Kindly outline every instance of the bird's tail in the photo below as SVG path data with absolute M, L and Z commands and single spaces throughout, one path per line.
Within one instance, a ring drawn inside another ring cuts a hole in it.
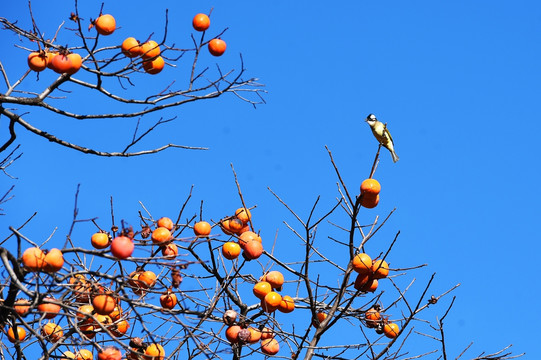
M 399 160 L 399 158 L 395 152 L 393 150 L 391 153 L 394 164 L 395 163 Z

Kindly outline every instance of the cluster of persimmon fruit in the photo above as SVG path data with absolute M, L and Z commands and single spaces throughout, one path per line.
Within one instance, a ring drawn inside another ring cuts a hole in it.
M 118 293 L 95 280 L 89 279 L 83 274 L 77 273 L 69 277 L 69 296 L 63 296 L 62 300 L 58 300 L 51 296 L 38 300 L 36 304 L 27 299 L 17 299 L 13 308 L 22 318 L 32 313 L 49 321 L 39 327 L 41 334 L 48 342 L 55 343 L 64 338 L 64 329 L 53 320 L 59 314 L 75 319 L 75 332 L 85 340 L 90 340 L 100 333 L 115 337 L 124 337 L 129 327 L 128 316 L 123 311 Z M 44 251 L 37 247 L 30 247 L 24 251 L 21 259 L 24 269 L 29 272 L 38 272 L 52 275 L 61 270 L 64 264 L 64 258 L 61 250 L 53 249 Z M 91 236 L 91 243 L 94 248 L 101 250 L 108 249 L 114 257 L 120 260 L 130 257 L 134 251 L 133 230 L 129 228 L 113 239 L 104 231 L 97 232 Z M 174 258 L 178 253 L 178 247 L 174 244 L 171 232 L 174 228 L 173 221 L 167 217 L 162 217 L 156 223 L 155 228 L 152 232 L 149 226 L 145 226 L 141 234 L 143 238 L 151 237 L 152 243 L 158 245 L 165 259 Z M 142 297 L 157 284 L 157 277 L 154 272 L 139 266 L 130 274 L 125 283 L 137 296 Z M 159 360 L 165 357 L 164 349 L 161 344 L 136 341 L 134 337 L 130 342 L 131 349 L 127 355 L 129 360 Z M 173 309 L 179 302 L 171 286 L 159 296 L 160 305 L 164 311 Z M 13 342 L 26 340 L 26 331 L 22 325 L 13 324 L 6 332 L 9 340 Z M 121 351 L 114 347 L 103 347 L 98 352 L 98 359 L 121 360 Z M 85 349 L 80 349 L 76 352 L 68 351 L 64 352 L 64 359 L 86 360 L 94 359 L 91 351 Z M 172 285 L 178 287 L 180 280 Z M 72 309 L 64 305 L 71 305 Z
M 27 60 L 29 68 L 37 73 L 49 68 L 60 74 L 66 73 L 72 75 L 76 73 L 82 66 L 82 59 L 80 55 L 69 51 L 65 49 L 59 51 L 46 49 L 30 53 Z M 152 75 L 160 73 L 163 69 L 165 65 L 165 61 L 161 55 L 161 50 L 159 44 L 153 40 L 149 40 L 141 43 L 133 37 L 128 37 L 122 43 L 120 47 L 123 54 L 130 58 L 142 57 L 142 65 L 145 72 Z M 116 20 L 111 14 L 102 14 L 90 23 L 89 30 L 94 27 L 98 34 L 105 36 L 113 34 L 116 29 Z M 214 56 L 219 56 L 223 55 L 226 49 L 226 42 L 219 38 L 214 38 L 209 41 L 207 46 L 210 53 Z M 193 18 L 192 23 L 193 27 L 196 31 L 205 32 L 210 26 L 210 19 L 208 15 L 200 13 Z M 77 19 L 73 14 L 71 19 Z
M 233 236 L 233 238 L 222 245 L 222 254 L 226 259 L 231 260 L 237 259 L 241 253 L 244 259 L 248 261 L 257 259 L 263 254 L 263 248 L 262 239 L 260 235 L 252 231 L 250 227 L 252 214 L 249 209 L 243 207 L 237 209 L 234 214 L 223 219 L 219 223 L 219 224 L 224 234 Z M 195 235 L 198 235 L 197 230 Z
M 375 292 L 378 287 L 378 280 L 388 277 L 389 271 L 389 264 L 383 259 L 377 259 L 373 260 L 367 253 L 359 253 L 354 257 L 351 265 L 354 271 L 358 273 L 354 283 L 354 287 L 357 291 L 366 292 Z M 397 324 L 389 321 L 380 314 L 378 305 L 365 312 L 365 318 L 367 327 L 376 328 L 376 332 L 380 334 L 382 333 L 389 338 L 394 338 L 398 335 L 400 330 Z
M 275 334 L 273 330 L 262 326 L 257 327 L 249 325 L 246 320 L 237 321 L 237 313 L 233 310 L 227 310 L 224 315 L 224 322 L 227 326 L 225 333 L 226 337 L 231 344 L 241 343 L 242 344 L 254 344 L 260 341 L 260 349 L 264 354 L 271 355 L 277 354 L 280 348 L 279 343 L 275 338 Z M 284 313 L 291 313 L 295 308 L 294 300 L 291 296 L 287 295 L 282 296 L 277 292 L 281 291 L 284 283 L 284 277 L 282 273 L 278 271 L 270 271 L 263 275 L 253 287 L 253 294 L 260 300 L 263 311 L 268 313 L 272 313 L 277 310 Z
M 381 190 L 381 186 L 379 182 L 374 179 L 370 178 L 363 181 L 360 188 L 361 194 L 361 206 L 368 208 L 374 208 L 378 205 L 379 201 L 379 194 Z
M 37 308 L 37 313 L 41 318 L 49 320 L 39 328 L 42 335 L 50 343 L 56 343 L 64 338 L 64 329 L 52 320 L 59 315 L 68 315 L 75 319 L 75 331 L 85 340 L 93 339 L 98 333 L 106 333 L 114 337 L 124 337 L 130 326 L 120 304 L 117 293 L 97 282 L 88 279 L 82 274 L 75 274 L 69 278 L 69 287 L 72 295 L 64 297 L 61 302 L 50 295 L 39 301 L 36 307 L 29 299 L 17 299 L 14 305 L 14 309 L 21 317 L 25 317 L 32 313 L 32 309 Z M 53 249 L 46 253 L 37 248 L 28 248 L 23 254 L 22 261 L 26 270 L 34 272 L 45 272 L 53 274 L 61 268 L 64 261 L 62 256 Z M 155 360 L 165 359 L 165 349 L 158 343 L 146 343 L 141 340 L 131 343 L 135 338 L 130 340 L 131 350 L 127 355 L 130 360 L 150 359 Z M 151 271 L 138 269 L 130 274 L 130 278 L 127 282 L 135 294 L 141 296 L 156 283 L 156 275 Z M 118 360 L 122 358 L 120 350 L 112 345 L 99 349 L 97 356 L 99 360 Z M 63 354 L 63 359 L 88 360 L 93 360 L 93 355 L 91 351 L 83 348 L 74 352 L 66 350 Z M 13 325 L 7 331 L 8 338 L 11 342 L 24 341 L 26 337 L 26 331 L 22 325 Z M 177 300 L 170 287 L 160 298 L 160 303 L 164 309 L 171 309 L 176 305 Z M 66 311 L 66 303 L 77 310 Z M 51 254 L 55 254 L 52 260 L 47 257 Z

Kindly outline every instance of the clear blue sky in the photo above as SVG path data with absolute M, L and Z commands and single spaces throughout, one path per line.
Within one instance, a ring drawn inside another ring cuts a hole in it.
M 140 200 L 156 217 L 176 214 L 193 184 L 194 190 L 190 213 L 198 213 L 200 200 L 204 200 L 204 215 L 216 220 L 240 206 L 229 163 L 233 163 L 248 204 L 257 206 L 253 220 L 270 242 L 278 231 L 277 251 L 285 253 L 299 244 L 282 222 L 295 222 L 267 190 L 268 185 L 305 218 L 317 196 L 322 195 L 321 215 L 330 207 L 336 196 L 336 178 L 324 146 L 329 146 L 349 188 L 356 192 L 362 180 L 368 176 L 377 145 L 363 120 L 368 113 L 375 113 L 391 129 L 400 161 L 395 165 L 385 152 L 376 175 L 383 187 L 379 207 L 361 214 L 362 223 L 370 222 L 375 215 L 385 216 L 393 207 L 398 209 L 371 248 L 377 254 L 400 229 L 400 241 L 391 254 L 391 265 L 402 268 L 428 262 L 428 269 L 409 273 L 423 282 L 433 272 L 437 272 L 434 294 L 461 282 L 456 303 L 446 322 L 451 358 L 474 340 L 469 358 L 485 350 L 491 352 L 512 343 L 515 352 L 527 352 L 526 358 L 541 358 L 536 342 L 541 315 L 538 305 L 539 277 L 535 272 L 539 249 L 539 182 L 538 135 L 541 131 L 540 120 L 541 6 L 536 1 L 433 1 L 257 2 L 163 1 L 149 9 L 148 2 L 132 5 L 126 0 L 106 2 L 104 11 L 116 15 L 118 37 L 104 39 L 104 45 L 114 45 L 129 35 L 144 39 L 152 32 L 162 38 L 165 8 L 170 10 L 169 40 L 181 48 L 190 46 L 190 22 L 193 14 L 213 9 L 211 34 L 229 26 L 223 38 L 229 46 L 225 55 L 218 59 L 204 53 L 201 62 L 214 68 L 215 61 L 225 68 L 239 68 L 239 53 L 243 55 L 248 76 L 258 77 L 267 87 L 266 104 L 255 109 L 231 96 L 192 104 L 163 113 L 179 119 L 150 136 L 140 149 L 171 142 L 211 148 L 204 152 L 172 150 L 153 156 L 125 159 L 99 158 L 70 151 L 18 129 L 23 155 L 9 170 L 18 180 L 1 177 L 2 189 L 15 185 L 15 198 L 3 206 L 7 215 L 0 218 L 2 238 L 8 233 L 7 225 L 18 226 L 37 210 L 38 215 L 23 231 L 36 242 L 44 241 L 56 228 L 52 243 L 62 245 L 71 222 L 75 189 L 81 183 L 79 206 L 81 218 L 99 217 L 101 222 L 108 225 L 109 197 L 114 196 L 116 216 L 136 223 Z M 130 138 L 134 122 L 110 120 L 80 123 L 31 110 L 26 119 L 49 132 L 86 145 L 119 152 Z M 34 12 L 41 30 L 51 35 L 73 9 L 72 1 L 59 1 L 53 6 L 35 0 Z M 17 38 L 2 30 L 0 59 L 13 80 L 26 71 L 25 51 L 12 47 Z M 186 79 L 189 63 L 185 60 L 177 69 L 167 68 L 151 80 L 143 75 L 136 79 L 136 92 Z M 25 1 L 4 3 L 1 15 L 28 29 L 30 25 Z M 70 108 L 91 110 L 111 106 L 98 95 L 69 95 Z M 98 3 L 81 5 L 81 15 L 88 19 L 100 11 Z M 88 244 L 90 225 L 76 232 L 79 243 Z M 44 88 L 54 75 L 43 75 L 34 89 Z M 443 313 L 444 305 L 426 316 L 432 321 Z M 319 242 L 327 241 L 325 225 L 320 229 Z M 61 35 L 59 42 L 66 43 L 70 37 Z M 6 119 L 0 119 L 4 137 Z M 426 350 L 438 347 L 434 342 Z

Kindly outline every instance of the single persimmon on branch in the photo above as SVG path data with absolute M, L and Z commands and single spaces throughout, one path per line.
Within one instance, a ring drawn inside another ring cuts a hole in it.
M 388 225 L 394 209 L 381 221 L 374 213 L 382 188 L 373 170 L 369 179 L 363 180 L 359 191 L 348 188 L 331 151 L 327 149 L 338 179 L 339 195 L 331 204 L 323 205 L 319 195 L 304 217 L 283 198 L 269 189 L 288 214 L 283 218 L 288 235 L 257 227 L 266 207 L 253 205 L 243 193 L 235 169 L 231 166 L 239 200 L 229 213 L 213 217 L 206 213 L 202 202 L 191 207 L 192 188 L 188 193 L 177 214 L 155 215 L 143 204 L 135 217 L 129 221 L 115 213 L 113 197 L 110 204 L 110 216 L 83 219 L 79 217 L 79 187 L 76 192 L 72 222 L 62 247 L 55 233 L 42 243 L 26 237 L 24 227 L 31 219 L 11 229 L 0 242 L 0 257 L 3 269 L 0 281 L 0 336 L 2 357 L 17 359 L 107 359 L 111 360 L 208 359 L 267 357 L 301 359 L 325 358 L 346 359 L 419 359 L 434 354 L 443 359 L 450 357 L 443 325 L 455 301 L 446 299 L 460 284 L 438 294 L 432 294 L 435 274 L 424 280 L 415 278 L 415 271 L 424 266 L 408 264 L 396 256 L 393 248 L 401 239 L 400 230 L 386 240 L 381 228 Z M 518 358 L 506 347 L 496 352 L 479 356 L 472 359 L 504 360 Z M 435 340 L 440 346 L 436 349 L 422 339 Z M 440 306 L 445 307 L 435 314 L 436 322 L 428 320 Z M 453 358 L 462 358 L 469 346 Z M 378 151 L 374 163 L 380 161 Z
M 78 2 L 74 3 L 74 10 L 66 20 L 75 27 L 64 26 L 64 22 L 57 26 L 53 39 L 45 38 L 43 29 L 51 25 L 35 17 L 29 0 L 28 5 L 32 29 L 25 29 L 15 21 L 0 17 L 4 41 L 11 41 L 16 48 L 22 50 L 15 55 L 28 61 L 28 69 L 21 74 L 15 75 L 13 69 L 7 69 L 0 55 L 0 70 L 4 85 L 0 91 L 0 117 L 6 117 L 6 137 L 0 140 L 0 153 L 10 150 L 17 138 L 17 133 L 23 129 L 64 147 L 87 154 L 110 157 L 125 157 L 152 154 L 171 148 L 205 150 L 205 147 L 181 145 L 171 143 L 161 145 L 145 150 L 133 150 L 147 135 L 176 118 L 160 119 L 141 131 L 142 118 L 193 102 L 213 99 L 229 93 L 254 106 L 264 103 L 262 95 L 266 92 L 256 78 L 244 78 L 246 71 L 241 55 L 239 70 L 222 71 L 219 63 L 214 74 L 209 64 L 202 64 L 201 53 L 208 48 L 209 53 L 217 59 L 227 50 L 223 39 L 226 29 L 209 39 L 210 19 L 207 14 L 197 14 L 193 21 L 194 31 L 201 34 L 197 39 L 192 33 L 179 40 L 190 44 L 185 48 L 177 48 L 168 38 L 169 16 L 166 10 L 162 38 L 154 40 L 154 32 L 141 42 L 133 37 L 121 38 L 113 15 L 104 13 L 104 4 L 94 19 L 85 20 L 80 16 Z M 78 120 L 119 119 L 134 118 L 136 122 L 135 130 L 131 139 L 123 146 L 123 151 L 105 151 L 97 149 L 97 144 L 82 145 L 71 141 L 64 135 L 54 135 L 37 120 L 45 116 L 50 121 L 60 118 Z M 84 111 L 72 104 L 90 97 L 93 103 L 98 101 L 104 106 L 93 106 L 91 111 Z M 160 74 L 166 66 L 169 72 L 160 84 L 150 86 L 146 80 L 150 75 L 160 78 Z M 182 73 L 181 59 L 192 56 L 191 64 L 187 73 Z M 61 33 L 70 39 L 68 45 L 59 44 L 56 37 Z M 104 37 L 115 39 L 118 44 L 112 46 L 104 44 Z M 135 29 L 136 24 L 122 24 L 123 30 Z M 99 109 L 115 107 L 116 112 L 103 112 Z

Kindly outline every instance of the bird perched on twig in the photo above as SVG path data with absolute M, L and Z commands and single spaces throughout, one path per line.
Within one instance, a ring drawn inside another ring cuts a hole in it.
M 376 116 L 373 114 L 369 114 L 365 120 L 369 125 L 371 129 L 373 134 L 380 144 L 381 144 L 390 151 L 394 164 L 400 159 L 395 152 L 393 140 L 390 133 L 385 124 L 377 120 Z

